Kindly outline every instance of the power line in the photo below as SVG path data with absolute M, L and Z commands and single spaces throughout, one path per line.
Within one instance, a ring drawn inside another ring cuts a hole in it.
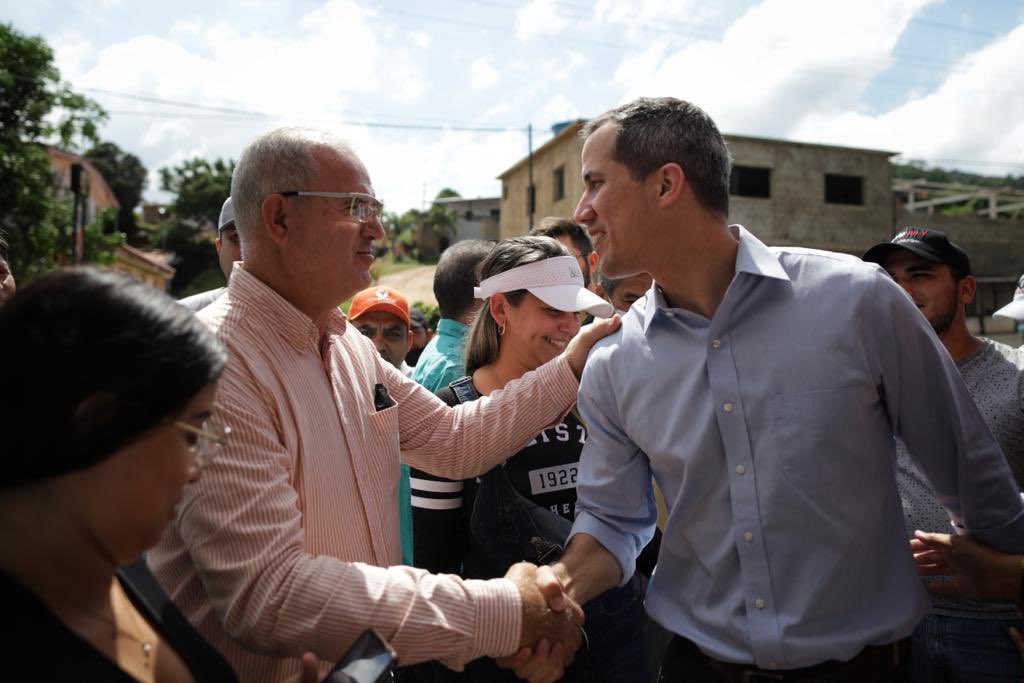
M 291 118 L 272 113 L 215 106 L 191 101 L 173 100 L 135 93 L 116 92 L 89 87 L 82 90 L 139 101 L 181 107 L 186 109 L 207 111 L 233 118 L 243 117 L 266 119 Z M 526 132 L 526 127 L 457 125 L 453 124 L 407 124 L 376 121 L 335 121 L 340 125 L 361 126 L 371 128 L 384 128 L 410 130 L 424 130 L 478 132 Z M 149 112 L 139 111 L 135 112 L 119 110 L 118 115 L 152 115 L 166 117 L 177 116 L 193 118 L 225 118 L 213 116 L 188 116 L 183 113 L 171 112 Z

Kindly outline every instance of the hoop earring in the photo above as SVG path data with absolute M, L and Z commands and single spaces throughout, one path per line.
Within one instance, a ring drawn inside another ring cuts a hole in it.
M 505 324 L 501 324 L 498 326 L 499 336 L 504 336 L 504 335 L 506 331 L 506 326 Z

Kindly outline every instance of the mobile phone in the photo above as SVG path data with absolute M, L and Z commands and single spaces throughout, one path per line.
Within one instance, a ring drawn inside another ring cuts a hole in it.
M 397 654 L 385 640 L 373 629 L 367 629 L 360 635 L 327 676 L 322 683 L 383 683 L 392 679 L 390 675 L 398 661 Z

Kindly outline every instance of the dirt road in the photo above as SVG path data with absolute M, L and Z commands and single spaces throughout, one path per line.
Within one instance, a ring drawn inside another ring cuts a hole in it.
M 427 265 L 407 269 L 381 277 L 377 284 L 393 288 L 407 297 L 410 305 L 419 302 L 436 305 L 436 301 L 432 289 L 435 266 Z

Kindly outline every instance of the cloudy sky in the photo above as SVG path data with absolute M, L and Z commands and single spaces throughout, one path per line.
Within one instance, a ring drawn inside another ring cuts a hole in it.
M 996 175 L 1024 173 L 1024 2 L 1007 0 L 616 0 L 446 0 L 430 3 L 396 0 L 177 0 L 163 4 L 110 0 L 33 0 L 0 7 L 0 19 L 27 33 L 41 35 L 53 46 L 62 76 L 111 112 L 101 135 L 139 156 L 151 171 L 147 198 L 161 201 L 156 170 L 194 156 L 236 158 L 247 140 L 259 131 L 286 123 L 333 127 L 351 140 L 367 165 L 378 193 L 393 211 L 417 207 L 448 185 L 466 196 L 495 196 L 501 191 L 496 176 L 528 152 L 526 126 L 532 123 L 534 148 L 549 139 L 552 123 L 595 114 L 639 95 L 670 95 L 694 101 L 708 111 L 725 132 L 900 151 L 905 158 Z

